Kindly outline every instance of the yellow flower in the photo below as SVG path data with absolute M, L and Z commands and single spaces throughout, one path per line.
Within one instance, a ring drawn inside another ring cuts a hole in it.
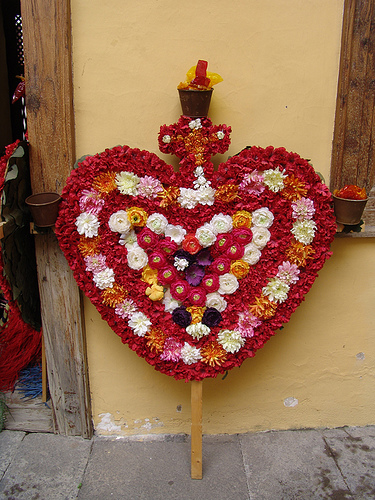
M 102 299 L 104 304 L 110 307 L 114 307 L 118 304 L 123 302 L 127 294 L 127 291 L 125 290 L 119 285 L 115 283 L 112 288 L 106 288 L 102 293 Z
M 233 225 L 233 227 L 238 228 L 242 227 L 246 227 L 250 228 L 252 220 L 252 216 L 251 213 L 245 210 L 241 210 L 232 215 Z
M 158 193 L 158 197 L 162 198 L 161 199 L 160 206 L 163 208 L 168 208 L 169 206 L 177 203 L 177 199 L 180 195 L 180 191 L 179 187 L 171 186 L 166 189 L 164 188 L 162 192 Z
M 228 203 L 238 198 L 238 186 L 234 184 L 228 184 L 218 187 L 218 188 L 215 193 L 215 198 L 222 202 L 227 203 Z
M 231 262 L 230 268 L 230 272 L 238 279 L 242 279 L 242 278 L 246 277 L 249 272 L 250 266 L 248 263 L 242 260 L 236 260 Z
M 92 187 L 96 190 L 102 193 L 106 193 L 107 194 L 116 189 L 117 187 L 115 182 L 116 172 L 105 172 L 96 177 L 93 182 Z
M 203 316 L 203 314 L 206 308 L 204 307 L 194 306 L 192 306 L 185 309 L 189 312 L 190 312 L 192 319 L 191 324 L 196 324 L 200 322 Z
M 296 201 L 297 199 L 301 199 L 301 197 L 306 195 L 308 191 L 304 182 L 300 181 L 301 180 L 293 175 L 291 175 L 284 179 L 284 188 L 281 193 L 283 197 L 290 201 Z
M 285 255 L 289 262 L 298 266 L 298 267 L 302 267 L 306 266 L 306 260 L 312 258 L 312 256 L 315 252 L 311 245 L 304 245 L 303 243 L 292 240 L 291 244 L 286 250 Z
M 153 301 L 159 301 L 163 299 L 164 295 L 164 288 L 156 283 L 154 283 L 149 287 L 147 288 L 145 292 L 149 299 Z
M 260 319 L 269 319 L 275 315 L 277 308 L 277 303 L 271 302 L 266 296 L 262 295 L 260 297 L 256 297 L 254 304 L 250 305 L 249 310 L 252 314 Z
M 84 257 L 89 256 L 95 255 L 99 253 L 98 246 L 100 241 L 100 237 L 88 238 L 81 236 L 80 241 L 78 244 L 78 248 L 80 252 Z
M 157 284 L 157 277 L 158 273 L 157 269 L 151 269 L 148 264 L 143 269 L 142 276 L 141 280 L 149 284 Z
M 166 335 L 161 329 L 157 328 L 153 328 L 145 334 L 146 342 L 147 346 L 151 349 L 150 350 L 155 352 L 156 353 L 161 353 L 163 350 L 164 345 L 166 337 Z
M 132 207 L 127 209 L 128 217 L 128 218 L 130 222 L 133 226 L 138 226 L 142 227 L 146 224 L 148 216 L 147 212 L 141 208 L 137 207 Z
M 202 346 L 200 353 L 202 357 L 202 361 L 208 364 L 212 367 L 219 366 L 226 360 L 227 353 L 221 345 L 215 341 L 207 343 L 203 348 Z

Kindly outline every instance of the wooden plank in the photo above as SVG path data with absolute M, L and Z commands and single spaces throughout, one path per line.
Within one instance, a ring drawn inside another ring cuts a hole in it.
M 30 147 L 30 165 L 32 189 L 34 193 L 46 191 L 61 192 L 75 160 L 74 123 L 71 54 L 70 0 L 21 0 L 25 65 L 27 118 Z M 68 265 L 59 248 L 55 235 L 50 231 L 35 236 L 38 279 L 41 298 L 43 332 L 45 341 L 47 366 L 50 394 L 54 411 L 55 431 L 62 434 L 91 437 L 92 429 L 84 330 L 81 312 L 81 297 Z
M 203 381 L 192 381 L 191 384 L 191 479 L 202 479 L 203 475 L 202 470 L 202 399 Z
M 42 337 L 42 401 L 44 404 L 47 400 L 48 394 L 48 383 L 47 372 L 46 359 L 45 346 L 45 342 L 43 336 Z
M 54 428 L 53 423 L 52 409 L 41 400 L 40 396 L 30 400 L 22 399 L 17 391 L 12 393 L 6 393 L 6 403 L 9 409 L 5 424 L 5 429 L 9 430 L 31 432 L 53 432 Z

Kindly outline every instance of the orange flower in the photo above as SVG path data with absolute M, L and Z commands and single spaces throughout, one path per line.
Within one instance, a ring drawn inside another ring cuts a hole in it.
M 104 172 L 95 178 L 93 182 L 92 187 L 96 190 L 102 193 L 106 193 L 107 194 L 116 189 L 117 187 L 115 182 L 116 172 Z
M 252 314 L 260 319 L 269 319 L 275 315 L 277 308 L 277 303 L 271 302 L 266 296 L 262 295 L 260 297 L 256 297 L 254 304 L 250 305 L 249 310 Z
M 151 287 L 146 288 L 145 294 L 149 297 L 149 299 L 153 301 L 159 301 L 163 299 L 164 295 L 164 288 L 156 283 L 152 283 Z
M 291 175 L 284 179 L 284 188 L 281 193 L 283 197 L 290 201 L 295 201 L 306 195 L 308 190 L 307 189 L 304 182 L 300 181 L 301 180 L 293 175 Z
M 230 272 L 238 279 L 242 279 L 242 278 L 246 277 L 249 272 L 250 266 L 248 263 L 242 260 L 236 260 L 231 262 L 230 268 Z
M 223 348 L 222 346 L 215 341 L 207 343 L 203 348 L 202 346 L 200 353 L 202 357 L 202 361 L 208 364 L 212 367 L 219 366 L 225 361 L 227 356 L 227 352 Z
M 78 248 L 83 257 L 90 256 L 94 255 L 99 253 L 98 246 L 100 241 L 100 237 L 88 238 L 81 236 L 80 241 L 78 244 Z
M 292 240 L 291 245 L 287 248 L 285 253 L 286 257 L 291 263 L 296 265 L 299 267 L 305 267 L 307 259 L 311 259 L 315 252 L 311 245 L 303 245 L 303 243 Z
M 220 186 L 216 191 L 215 194 L 215 198 L 222 202 L 227 203 L 232 201 L 238 197 L 238 186 L 234 184 L 228 184 Z
M 232 215 L 233 225 L 233 227 L 237 228 L 242 227 L 246 227 L 250 228 L 251 227 L 252 217 L 251 213 L 245 210 L 241 210 Z
M 184 239 L 182 243 L 182 249 L 186 251 L 193 255 L 197 253 L 198 251 L 202 249 L 202 247 L 197 239 L 194 234 L 187 234 Z
M 180 195 L 180 191 L 178 187 L 172 186 L 165 189 L 164 187 L 162 192 L 158 193 L 158 197 L 162 198 L 161 199 L 160 206 L 163 208 L 168 208 L 168 206 L 175 204 L 177 204 L 177 199 Z
M 166 335 L 161 329 L 157 328 L 153 328 L 145 334 L 146 341 L 147 347 L 149 347 L 151 351 L 156 353 L 158 354 L 162 352 L 166 338 Z
M 152 284 L 157 283 L 157 277 L 158 273 L 157 269 L 151 269 L 148 264 L 143 268 L 143 270 L 141 280 L 145 282 L 145 283 Z
M 191 306 L 186 308 L 187 311 L 190 312 L 192 319 L 191 324 L 196 324 L 202 321 L 203 314 L 206 308 L 204 307 L 195 306 Z
M 102 300 L 104 304 L 108 306 L 113 308 L 118 304 L 124 301 L 125 298 L 127 294 L 127 291 L 125 290 L 119 285 L 115 283 L 112 288 L 106 288 L 102 293 Z
M 138 226 L 142 227 L 146 224 L 148 216 L 147 212 L 141 208 L 137 207 L 132 207 L 127 209 L 128 218 L 132 225 L 134 226 Z

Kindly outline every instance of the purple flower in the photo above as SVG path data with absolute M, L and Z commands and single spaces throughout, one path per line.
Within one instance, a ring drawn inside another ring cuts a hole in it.
M 201 266 L 208 266 L 213 262 L 213 258 L 211 256 L 209 248 L 205 248 L 201 250 L 196 254 L 195 259 L 196 263 L 200 265 Z
M 178 249 L 174 254 L 174 258 L 184 259 L 186 260 L 191 264 L 194 262 L 195 258 L 195 256 L 190 254 L 190 253 L 182 249 Z
M 195 263 L 191 265 L 185 270 L 185 271 L 186 280 L 190 285 L 195 287 L 199 285 L 204 277 L 205 273 L 204 267 L 196 263 Z
M 180 307 L 175 308 L 172 313 L 172 318 L 175 323 L 184 328 L 186 328 L 191 322 L 191 318 L 192 320 L 191 314 L 187 311 L 185 307 L 180 306 Z
M 220 312 L 215 308 L 211 307 L 208 307 L 204 312 L 201 322 L 207 326 L 209 327 L 213 327 L 218 326 L 218 324 L 222 321 L 222 317 Z

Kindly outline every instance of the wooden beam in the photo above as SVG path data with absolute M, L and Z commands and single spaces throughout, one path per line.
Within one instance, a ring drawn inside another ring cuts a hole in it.
M 203 475 L 202 470 L 202 401 L 203 381 L 192 381 L 191 384 L 191 479 L 202 479 Z
M 70 0 L 21 0 L 25 65 L 27 119 L 30 154 L 31 183 L 33 192 L 53 191 L 60 193 L 75 162 L 75 147 L 72 76 Z M 53 231 L 35 236 L 36 253 L 42 312 L 42 320 L 50 394 L 54 411 L 55 431 L 61 434 L 91 437 L 92 429 L 84 328 L 81 312 L 81 296 L 70 269 L 59 247 Z

